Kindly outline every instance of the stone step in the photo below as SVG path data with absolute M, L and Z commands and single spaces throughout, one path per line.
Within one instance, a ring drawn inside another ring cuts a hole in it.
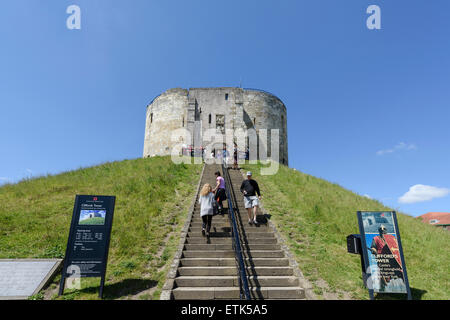
M 233 258 L 184 258 L 180 259 L 180 267 L 199 266 L 236 266 L 236 260 L 233 256 Z
M 231 229 L 230 225 L 220 225 L 214 223 L 214 221 L 211 225 L 210 229 L 211 233 L 212 231 L 221 232 L 231 232 L 232 229 Z M 190 223 L 188 231 L 198 232 L 198 231 L 202 232 L 201 231 L 203 227 L 201 223 L 193 225 L 191 224 Z
M 230 223 L 228 217 L 217 216 L 213 216 L 212 221 L 212 222 L 219 223 L 227 223 L 229 225 Z M 202 218 L 198 217 L 196 217 L 191 219 L 191 223 L 203 223 L 203 222 Z
M 239 287 L 239 280 L 237 276 L 180 276 L 175 279 L 175 283 L 177 287 Z M 272 287 L 276 286 L 279 287 L 299 287 L 299 281 L 297 277 L 291 276 L 247 276 L 249 287 L 259 287 L 257 286 Z
M 266 232 L 260 231 L 250 230 L 246 232 L 245 233 L 244 235 L 241 231 L 241 235 L 246 237 L 247 239 L 256 238 L 264 238 L 262 237 L 269 238 L 275 238 L 275 236 L 273 232 Z
M 178 287 L 239 287 L 238 278 L 239 277 L 231 275 L 229 276 L 180 276 L 176 277 L 174 281 L 177 288 Z
M 239 287 L 180 287 L 173 290 L 173 295 L 175 299 L 186 300 L 198 299 L 202 300 L 223 299 L 239 299 L 240 295 Z M 262 287 L 260 288 L 251 288 L 250 293 L 251 297 L 255 299 L 305 299 L 305 293 L 303 288 L 299 287 Z
M 280 300 L 291 299 L 299 300 L 302 299 L 306 299 L 305 292 L 304 288 L 298 287 L 268 287 L 270 286 L 264 287 L 258 287 L 250 289 L 250 296 L 254 299 Z
M 259 225 L 250 225 L 247 223 L 246 223 L 242 226 L 244 227 L 239 229 L 242 230 L 243 230 L 244 233 L 251 232 L 273 232 L 268 226 L 257 224 Z M 201 225 L 200 226 L 201 228 Z
M 212 216 L 212 220 L 215 221 L 229 222 L 230 220 L 228 216 L 228 215 L 224 214 L 226 215 L 214 215 Z M 202 218 L 200 215 L 200 213 L 195 213 L 195 211 L 191 219 L 191 222 L 202 222 Z
M 247 275 L 250 276 L 252 275 L 257 276 L 292 276 L 293 274 L 293 270 L 291 267 L 287 266 L 255 266 L 253 267 L 247 267 Z
M 260 239 L 276 239 L 273 234 L 269 233 L 261 232 L 255 232 L 257 233 L 246 234 L 246 237 L 240 237 L 240 241 L 245 244 L 245 240 Z M 227 239 L 231 239 L 231 232 L 216 232 L 212 229 L 210 232 L 210 239 L 217 238 Z M 194 232 L 192 231 L 188 231 L 187 236 L 189 238 L 203 237 L 203 236 L 200 229 Z
M 255 227 L 251 228 L 245 228 L 245 235 L 248 236 L 249 234 L 256 233 L 267 233 L 267 236 L 274 236 L 274 235 L 273 231 L 272 231 L 267 228 L 262 228 Z M 232 227 L 228 226 L 223 226 L 221 227 L 214 225 L 214 222 L 211 227 L 211 232 L 213 232 L 215 227 L 217 231 L 224 232 L 230 232 Z M 194 226 L 190 226 L 188 231 L 197 232 L 201 233 L 202 228 L 201 224 Z M 261 235 L 264 236 L 266 235 Z
M 268 229 L 257 228 L 251 229 L 243 230 L 239 228 L 239 233 L 248 238 L 255 237 L 275 237 L 275 236 L 274 232 Z M 229 227 L 225 227 L 219 228 L 216 226 L 212 225 L 210 230 L 211 234 L 212 232 L 219 233 L 227 233 L 231 234 L 231 228 Z M 202 228 L 201 226 L 199 227 L 191 227 L 188 229 L 188 233 L 189 232 L 197 233 L 198 234 L 202 232 Z
M 216 276 L 237 275 L 237 268 L 234 266 L 215 266 L 213 267 L 179 267 L 178 270 L 178 275 L 181 276 Z
M 210 233 L 210 238 L 231 238 L 231 232 L 224 232 L 217 229 L 217 231 L 211 230 Z M 195 231 L 188 231 L 187 236 L 188 237 L 203 237 L 201 231 L 201 229 L 199 229 Z
M 231 243 L 229 244 L 216 244 L 210 243 L 212 244 L 203 243 L 205 244 L 185 244 L 183 249 L 187 251 L 192 250 L 203 250 L 208 251 L 223 250 L 227 250 L 232 249 L 231 247 Z M 280 250 L 280 245 L 278 244 L 245 244 L 245 245 L 244 249 L 251 250 Z
M 236 266 L 197 266 L 193 267 L 178 267 L 178 276 L 214 276 L 237 275 L 238 270 Z M 293 270 L 290 266 L 284 267 L 280 267 L 274 266 L 264 267 L 257 266 L 253 267 L 247 267 L 247 276 L 293 276 Z
M 289 261 L 288 259 L 283 257 L 281 259 L 280 257 L 274 258 L 267 257 L 259 258 L 254 257 L 250 258 L 246 257 L 245 262 L 246 266 L 275 266 L 289 266 Z
M 239 299 L 239 287 L 179 287 L 173 290 L 172 292 L 174 299 L 181 300 L 194 300 L 192 299 L 201 300 L 227 299 Z
M 285 258 L 285 256 L 284 251 L 280 250 L 251 250 L 250 252 L 246 250 L 242 250 L 242 254 L 244 258 Z
M 227 205 L 224 200 L 223 205 L 223 214 L 218 214 L 212 216 L 215 218 L 224 218 L 228 219 L 228 205 Z M 201 207 L 199 206 L 194 208 L 192 217 L 199 218 L 201 218 Z
M 197 251 L 201 250 L 206 251 L 216 251 L 229 250 L 233 250 L 231 243 L 229 244 L 185 244 L 184 246 L 184 250 L 187 251 L 192 250 Z
M 180 267 L 197 266 L 236 266 L 236 260 L 233 256 L 233 258 L 184 258 L 180 259 Z M 244 263 L 248 266 L 289 266 L 289 260 L 286 258 L 245 258 Z
M 220 221 L 216 222 L 213 218 L 211 225 L 211 227 L 222 228 L 226 227 L 230 228 L 230 223 L 228 222 L 224 222 Z M 195 221 L 190 223 L 190 227 L 199 228 L 203 227 L 202 226 L 202 222 L 198 221 L 199 222 L 196 222 Z
M 275 244 L 277 243 L 277 239 L 272 237 L 262 237 L 260 238 L 256 238 L 240 239 L 241 243 L 256 244 Z M 185 243 L 188 244 L 203 244 L 207 241 L 205 237 L 197 235 L 198 236 L 188 236 Z M 216 237 L 210 236 L 210 243 L 213 244 L 231 244 L 232 242 L 232 238 L 230 237 L 225 238 L 223 237 Z
M 182 258 L 234 258 L 235 254 L 234 250 L 219 250 L 213 251 L 195 250 L 182 251 Z M 284 258 L 285 256 L 283 250 L 275 250 L 271 251 L 267 250 L 252 250 L 249 254 L 245 249 L 242 253 L 244 258 Z
M 270 237 L 274 237 L 274 232 L 267 228 L 238 228 L 239 234 L 244 237 L 245 236 L 246 238 L 248 234 L 253 233 L 265 233 L 265 235 L 260 235 L 257 237 L 264 237 L 268 236 Z M 214 225 L 214 223 L 213 223 L 210 229 L 210 233 L 215 232 L 221 233 L 225 232 L 230 234 L 232 230 L 230 226 L 222 226 Z M 201 224 L 197 226 L 190 226 L 188 230 L 188 232 L 196 232 L 201 234 L 202 228 Z M 254 235 L 250 235 L 251 238 Z
M 201 250 L 197 251 L 193 250 L 188 250 L 190 251 L 183 251 L 182 254 L 182 258 L 234 258 L 235 254 L 234 250 L 225 250 L 209 251 Z
M 225 209 L 224 212 L 224 214 L 219 214 L 213 215 L 213 218 L 228 219 L 226 220 L 230 219 L 227 217 L 229 216 L 227 212 L 228 210 L 229 209 Z M 194 208 L 194 211 L 192 217 L 193 218 L 201 219 L 201 215 L 200 213 L 201 211 L 199 206 L 198 208 Z

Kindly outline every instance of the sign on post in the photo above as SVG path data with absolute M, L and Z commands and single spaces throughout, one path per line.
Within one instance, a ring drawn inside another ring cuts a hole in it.
M 399 233 L 396 212 L 376 212 L 358 211 L 357 213 L 360 233 L 363 259 L 364 261 L 365 273 L 367 277 L 365 283 L 369 291 L 369 294 L 372 300 L 375 293 L 404 293 L 408 295 L 408 299 L 411 299 L 411 294 L 406 269 L 400 235 Z
M 66 251 L 59 292 L 59 296 L 63 294 L 66 278 L 77 279 L 85 277 L 101 277 L 99 296 L 101 299 L 103 294 L 111 230 L 113 218 L 115 202 L 115 196 L 101 196 L 77 195 L 75 201 L 72 219 Z

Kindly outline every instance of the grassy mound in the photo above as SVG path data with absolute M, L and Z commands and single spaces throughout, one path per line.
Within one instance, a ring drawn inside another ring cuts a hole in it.
M 303 273 L 313 284 L 318 295 L 322 297 L 325 291 L 335 292 L 337 297 L 344 297 L 345 293 L 356 299 L 368 299 L 368 294 L 362 282 L 360 262 L 359 256 L 347 253 L 346 236 L 355 233 L 359 233 L 356 211 L 392 210 L 379 202 L 356 194 L 339 186 L 281 165 L 277 175 L 261 176 L 258 165 L 245 165 L 243 170 L 252 170 L 261 188 L 264 208 L 272 215 L 271 219 L 282 234 L 295 257 Z M 449 248 L 450 232 L 421 223 L 418 219 L 399 213 L 398 218 L 399 228 L 403 246 L 407 271 L 414 299 L 450 299 L 450 252 Z M 404 295 L 384 295 L 379 298 L 405 298 Z
M 116 195 L 116 204 L 112 230 L 104 297 L 108 299 L 130 297 L 144 299 L 158 298 L 179 239 L 179 235 L 195 190 L 201 169 L 201 165 L 176 165 L 171 162 L 169 157 L 156 157 L 149 159 L 140 159 L 109 163 L 56 175 L 37 178 L 23 181 L 17 184 L 0 187 L 0 258 L 62 258 L 65 252 L 75 196 L 77 194 Z M 97 299 L 99 279 L 86 277 L 82 282 L 82 291 L 67 291 L 63 299 Z M 45 293 L 45 298 L 55 298 L 55 291 L 60 275 Z
M 117 195 L 112 231 L 104 299 L 157 299 L 178 243 L 179 235 L 201 171 L 201 165 L 174 165 L 168 157 L 157 157 L 149 159 L 127 160 L 24 181 L 17 184 L 0 187 L 0 258 L 62 258 L 65 253 L 75 194 Z M 380 203 L 358 195 L 339 186 L 283 166 L 275 176 L 259 176 L 259 165 L 245 165 L 243 169 L 253 171 L 263 193 L 263 206 L 272 215 L 271 219 L 285 238 L 303 273 L 315 286 L 316 293 L 322 297 L 327 292 L 334 292 L 336 297 L 349 297 L 357 299 L 368 299 L 368 294 L 362 283 L 359 257 L 346 252 L 346 235 L 358 232 L 356 210 L 391 210 Z M 450 299 L 449 278 L 450 253 L 449 248 L 450 233 L 425 224 L 407 215 L 398 214 L 399 223 L 408 274 L 414 299 Z M 97 299 L 99 279 L 85 277 L 82 281 L 82 290 L 67 290 L 62 299 Z M 59 275 L 46 291 L 35 298 L 56 298 Z

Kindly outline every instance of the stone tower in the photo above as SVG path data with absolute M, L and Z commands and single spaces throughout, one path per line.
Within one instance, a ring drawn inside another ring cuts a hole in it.
M 286 108 L 282 101 L 272 94 L 261 90 L 236 88 L 232 87 L 218 87 L 214 88 L 169 89 L 157 97 L 147 106 L 145 136 L 143 156 L 148 157 L 159 155 L 170 155 L 173 148 L 180 144 L 179 140 L 173 138 L 173 134 L 176 130 L 188 132 L 188 145 L 205 146 L 204 135 L 212 130 L 218 133 L 227 134 L 236 130 L 241 129 L 250 132 L 256 132 L 257 137 L 258 151 L 261 139 L 266 137 L 263 132 L 267 132 L 267 149 L 269 157 L 271 152 L 276 146 L 271 147 L 271 129 L 278 129 L 279 135 L 279 162 L 288 166 L 287 124 Z M 250 144 L 247 137 L 246 148 Z

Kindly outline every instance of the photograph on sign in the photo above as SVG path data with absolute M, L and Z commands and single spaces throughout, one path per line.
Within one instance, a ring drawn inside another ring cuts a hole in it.
M 80 213 L 79 225 L 104 225 L 105 223 L 106 214 L 106 210 L 81 210 Z
M 361 216 L 364 230 L 360 230 L 365 234 L 365 241 L 369 266 L 368 267 L 371 275 L 372 289 L 378 293 L 407 293 L 404 274 L 401 259 L 397 233 L 392 212 L 362 212 Z

